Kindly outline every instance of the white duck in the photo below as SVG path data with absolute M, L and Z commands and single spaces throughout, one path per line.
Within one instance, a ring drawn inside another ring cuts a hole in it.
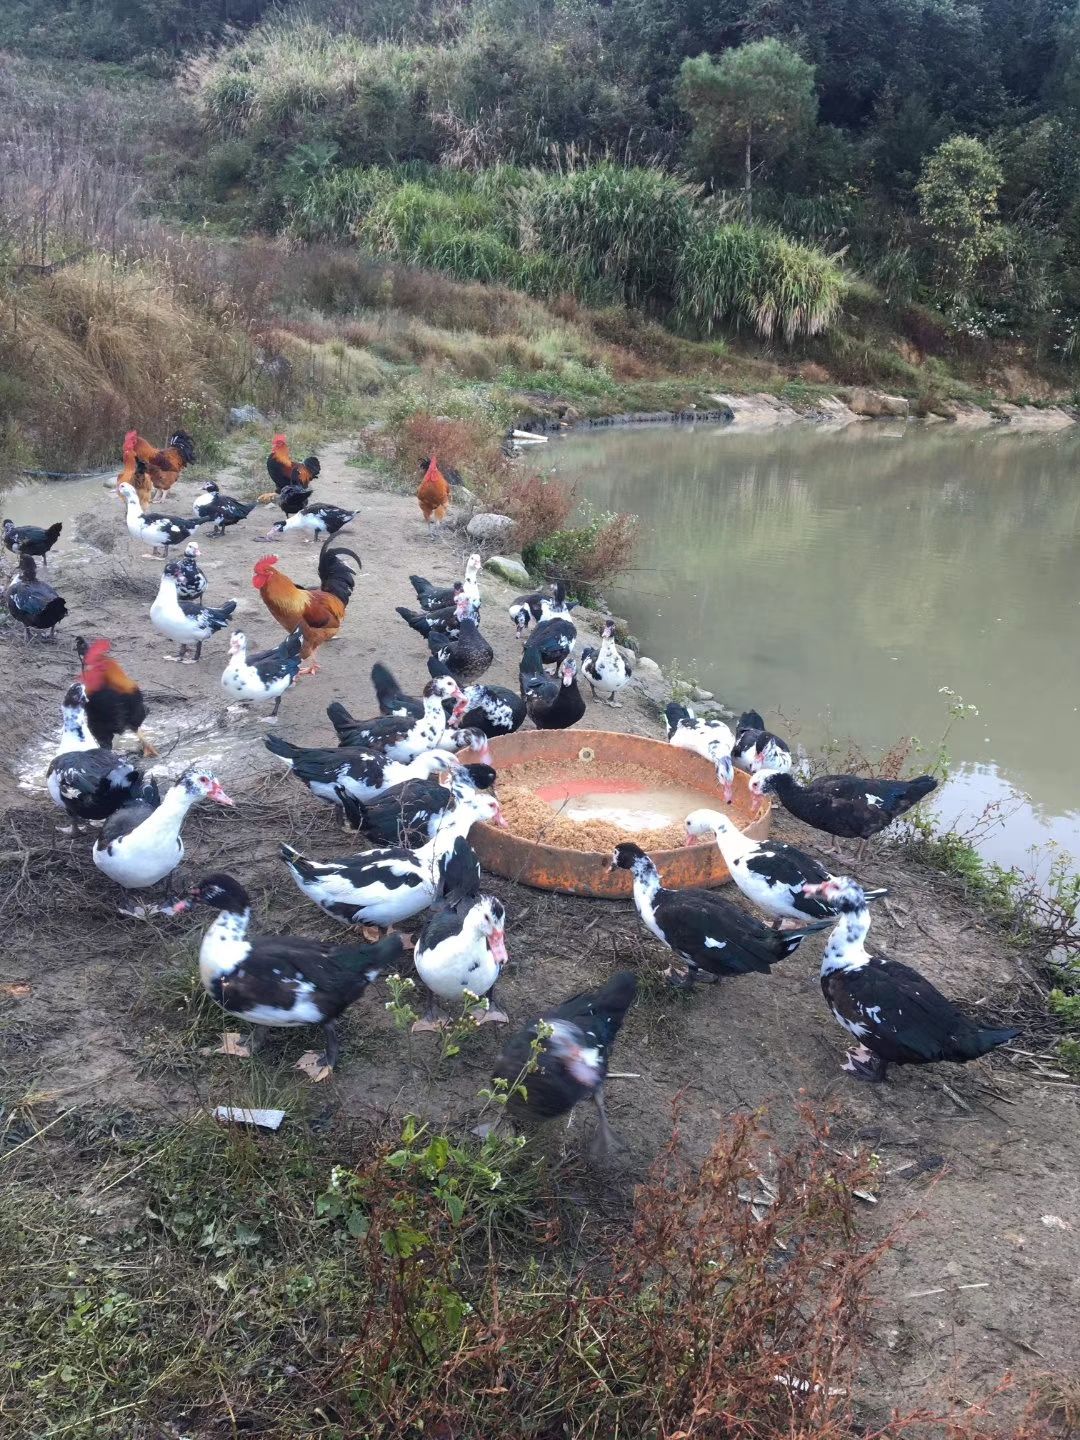
M 178 593 L 178 584 L 181 578 L 181 564 L 174 562 L 166 565 L 150 613 L 151 621 L 157 629 L 181 646 L 177 655 L 166 655 L 164 659 L 181 663 L 195 663 L 201 658 L 202 644 L 221 629 L 226 628 L 238 602 L 234 598 L 221 607 L 206 607 L 195 601 L 181 600 Z M 190 644 L 195 646 L 194 659 L 186 660 L 186 653 Z
M 278 715 L 283 695 L 295 683 L 300 668 L 303 633 L 298 626 L 276 648 L 248 656 L 246 635 L 238 630 L 230 637 L 230 659 L 221 676 L 221 687 L 241 703 L 229 709 L 240 710 L 252 702 L 274 700 L 270 716 L 261 717 L 271 724 Z
M 466 836 L 476 821 L 502 821 L 497 799 L 488 792 L 475 791 L 466 795 L 446 816 L 434 838 L 416 851 L 400 847 L 377 848 L 336 861 L 322 862 L 309 859 L 287 844 L 279 850 L 300 890 L 326 913 L 346 925 L 371 924 L 382 927 L 392 926 L 419 913 L 430 905 L 438 892 L 441 860 L 451 851 L 457 838 Z
M 235 804 L 210 772 L 193 769 L 184 774 L 166 793 L 159 806 L 130 830 L 124 826 L 124 812 L 118 812 L 106 825 L 92 852 L 95 866 L 124 889 L 145 889 L 164 881 L 183 860 L 185 852 L 181 831 L 188 811 L 205 798 L 227 807 Z
M 453 1007 L 460 1006 L 467 992 L 478 997 L 490 995 L 508 958 L 505 943 L 505 905 L 496 897 L 480 894 L 480 873 L 478 861 L 467 840 L 458 836 L 450 854 L 444 858 L 440 872 L 440 900 L 426 920 L 416 944 L 413 958 L 416 971 L 433 997 L 427 1015 L 412 1026 L 414 1031 L 438 1029 L 448 1018 L 435 1008 L 435 1000 L 443 1000 Z M 477 1023 L 506 1023 L 506 1014 L 490 1006 L 476 1016 Z
M 198 516 L 188 517 L 171 516 L 156 512 L 144 512 L 137 493 L 132 486 L 125 482 L 117 485 L 117 492 L 126 501 L 126 520 L 128 531 L 131 537 L 154 546 L 151 555 L 143 558 L 153 558 L 161 553 L 167 556 L 169 547 L 188 542 L 196 528 L 209 521 Z
M 587 647 L 583 650 L 581 671 L 591 687 L 593 697 L 599 699 L 613 708 L 622 708 L 616 697 L 632 678 L 632 669 L 620 653 L 615 641 L 615 621 L 609 616 L 604 622 L 600 648 Z

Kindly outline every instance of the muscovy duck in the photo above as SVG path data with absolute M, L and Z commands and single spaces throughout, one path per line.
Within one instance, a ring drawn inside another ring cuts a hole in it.
M 538 729 L 565 729 L 577 723 L 586 712 L 586 703 L 580 692 L 576 678 L 576 664 L 568 655 L 560 664 L 554 677 L 544 670 L 539 653 L 530 642 L 524 650 L 519 670 L 521 692 L 529 716 Z
M 127 803 L 143 798 L 159 803 L 155 781 L 144 782 L 142 774 L 136 766 L 110 749 L 99 746 L 89 728 L 84 685 L 76 681 L 67 691 L 61 708 L 62 730 L 57 752 L 47 768 L 46 785 L 54 804 L 66 811 L 72 822 L 71 826 L 59 828 L 65 834 L 80 834 L 88 822 L 104 820 Z
M 964 1064 L 1016 1038 L 1021 1031 L 1013 1027 L 994 1028 L 977 1025 L 915 969 L 883 956 L 871 956 L 864 945 L 871 921 L 865 892 L 850 878 L 830 879 L 813 888 L 817 898 L 830 905 L 839 917 L 826 948 L 820 972 L 823 994 L 837 1022 L 861 1043 L 848 1054 L 843 1069 L 867 1081 L 885 1081 L 888 1065 L 925 1064 L 946 1061 Z
M 235 498 L 221 493 L 217 482 L 211 480 L 205 483 L 202 490 L 194 497 L 192 504 L 193 513 L 204 520 L 213 522 L 212 535 L 216 537 L 224 536 L 226 529 L 240 523 L 256 508 L 256 502 L 246 503 Z
M 81 662 L 82 682 L 86 692 L 86 717 L 90 731 L 101 748 L 110 749 L 117 734 L 134 733 L 139 740 L 144 756 L 153 757 L 157 752 L 141 731 L 148 712 L 140 687 L 110 655 L 111 643 L 103 638 L 89 643 L 80 635 L 76 640 L 76 652 Z
M 560 581 L 553 586 L 553 593 L 537 592 L 517 597 L 507 609 L 514 624 L 519 638 L 523 638 L 531 623 L 536 623 L 558 617 L 567 618 L 577 602 L 568 602 L 565 597 L 565 589 Z
M 790 747 L 786 741 L 766 729 L 763 719 L 756 711 L 750 710 L 742 713 L 736 723 L 735 740 L 731 753 L 734 764 L 743 771 L 752 774 L 762 770 L 779 771 L 789 771 L 792 766 Z
M 270 715 L 262 717 L 269 723 L 277 719 L 283 696 L 296 681 L 300 669 L 303 635 L 299 627 L 273 649 L 248 656 L 246 635 L 242 632 L 234 632 L 230 639 L 230 659 L 221 677 L 222 688 L 237 699 L 242 707 L 255 702 L 274 700 Z
M 4 519 L 2 523 L 2 535 L 4 546 L 18 556 L 23 555 L 40 558 L 44 567 L 48 567 L 47 554 L 56 544 L 62 531 L 62 522 L 57 522 L 46 528 L 31 525 L 17 526 L 9 519 Z
M 366 803 L 392 787 L 412 779 L 425 779 L 457 763 L 449 752 L 427 751 L 407 764 L 395 761 L 372 750 L 347 747 L 320 749 L 303 747 L 278 736 L 266 736 L 265 743 L 270 752 L 287 763 L 295 776 L 315 797 L 339 805 L 338 786 L 355 798 Z
M 446 733 L 446 718 L 441 698 L 436 694 L 425 698 L 423 711 L 420 717 L 385 715 L 366 720 L 355 720 L 341 702 L 332 702 L 325 710 L 342 746 L 359 749 L 373 750 L 392 760 L 406 762 L 425 752 L 438 749 L 443 744 Z
M 821 863 L 797 847 L 774 840 L 758 842 L 745 835 L 727 815 L 713 810 L 699 808 L 686 817 L 686 828 L 689 845 L 708 835 L 714 838 L 736 885 L 753 903 L 772 916 L 778 926 L 785 920 L 803 923 L 808 919 L 817 920 L 836 914 L 826 898 L 811 889 L 833 878 Z M 884 896 L 888 891 L 881 888 L 865 892 L 868 899 Z
M 413 958 L 416 970 L 432 998 L 425 1016 L 413 1024 L 413 1031 L 439 1029 L 450 1018 L 436 1007 L 439 1000 L 455 1008 L 460 1007 L 467 991 L 478 997 L 493 996 L 493 988 L 508 960 L 505 939 L 505 907 L 499 898 L 482 894 L 478 859 L 465 838 L 458 835 L 449 854 L 443 856 L 440 864 L 439 894 L 417 938 Z M 506 1023 L 508 1017 L 489 1003 L 487 1010 L 476 1012 L 476 1023 Z
M 600 988 L 575 995 L 558 1006 L 546 1011 L 511 1037 L 493 1073 L 510 1088 L 509 1111 L 516 1117 L 542 1121 L 568 1114 L 583 1099 L 592 1099 L 598 1111 L 599 1131 L 593 1145 L 593 1155 L 602 1155 L 612 1140 L 604 1105 L 603 1090 L 613 1045 L 638 988 L 634 973 L 624 971 L 616 973 Z M 534 1069 L 530 1069 L 540 1021 L 552 1032 L 540 1043 Z M 524 1085 L 524 1098 L 517 1091 L 518 1082 Z
M 259 496 L 260 503 L 274 499 L 285 516 L 289 518 L 299 513 L 311 500 L 310 490 L 305 486 L 297 484 L 289 484 L 274 495 Z M 269 540 L 279 533 L 277 527 L 281 522 L 275 522 L 264 538 Z
M 555 616 L 539 622 L 527 640 L 528 646 L 538 652 L 544 664 L 557 665 L 573 652 L 577 637 L 576 627 L 572 621 L 562 616 Z
M 616 624 L 613 618 L 609 617 L 604 622 L 599 649 L 590 646 L 583 649 L 581 670 L 590 686 L 594 699 L 599 699 L 613 708 L 622 708 L 616 697 L 632 679 L 632 668 L 623 657 L 615 641 Z
M 369 802 L 360 802 L 339 787 L 338 796 L 347 825 L 361 833 L 375 845 L 417 848 L 433 839 L 447 812 L 472 790 L 491 790 L 497 778 L 496 771 L 487 764 L 469 764 L 452 768 L 447 786 L 434 779 L 412 780 L 394 786 Z
M 718 784 L 722 787 L 725 803 L 730 804 L 733 798 L 734 768 L 732 753 L 735 737 L 729 726 L 718 720 L 706 720 L 696 717 L 689 707 L 671 701 L 664 709 L 669 742 L 673 747 L 689 750 L 711 760 L 716 766 Z
M 480 631 L 477 622 L 468 615 L 459 621 L 457 638 L 451 639 L 444 636 L 430 635 L 427 642 L 432 655 L 441 662 L 460 683 L 477 680 L 490 666 L 494 658 L 494 653 L 490 645 Z
M 153 545 L 152 554 L 143 558 L 167 557 L 170 548 L 188 541 L 197 527 L 210 521 L 200 516 L 188 517 L 171 516 L 156 512 L 145 512 L 133 487 L 125 482 L 117 486 L 118 493 L 126 502 L 126 518 L 128 531 L 132 538 Z
M 308 858 L 288 844 L 279 849 L 298 888 L 326 914 L 346 925 L 370 923 L 384 928 L 410 918 L 429 906 L 437 893 L 440 859 L 451 851 L 458 836 L 466 836 L 476 821 L 496 821 L 501 818 L 498 803 L 493 795 L 478 791 L 465 795 L 443 819 L 434 838 L 416 851 L 397 846 L 371 850 L 342 859 L 323 862 Z
M 350 525 L 360 512 L 325 503 L 308 503 L 286 515 L 285 519 L 273 524 L 266 538 L 283 533 L 300 532 L 304 534 L 307 543 L 335 535 Z
M 431 695 L 438 696 L 442 703 L 448 723 L 458 723 L 464 701 L 463 691 L 447 668 L 434 657 L 429 657 L 428 667 L 431 678 L 424 690 L 422 697 L 413 697 L 404 693 L 391 671 L 384 665 L 377 663 L 372 667 L 371 678 L 381 714 L 385 716 L 407 716 L 418 718 L 425 714 L 425 700 Z
M 798 929 L 781 932 L 770 928 L 710 890 L 695 888 L 672 890 L 664 887 L 654 861 L 634 843 L 622 843 L 614 850 L 612 866 L 633 872 L 633 900 L 644 927 L 685 962 L 688 968 L 683 984 L 689 985 L 701 975 L 715 978 L 753 973 L 768 973 L 773 965 L 793 953 L 808 935 L 830 928 L 832 920 L 828 918 Z
M 318 1024 L 324 1030 L 325 1050 L 316 1063 L 321 1068 L 333 1069 L 340 1051 L 335 1022 L 380 976 L 400 963 L 403 947 L 400 937 L 389 935 L 372 944 L 335 945 L 302 936 L 250 934 L 251 900 L 242 885 L 228 874 L 210 874 L 190 889 L 188 896 L 159 912 L 174 915 L 202 903 L 219 912 L 200 945 L 199 970 L 204 991 L 227 1013 L 257 1026 L 276 1028 Z
M 791 773 L 762 770 L 751 779 L 750 788 L 756 795 L 774 794 L 789 812 L 805 823 L 832 836 L 861 841 L 856 854 L 860 859 L 869 841 L 934 790 L 938 782 L 933 776 L 925 775 L 908 780 L 870 779 L 852 775 L 829 775 L 816 778 L 807 785 L 800 785 Z
M 481 556 L 475 552 L 469 556 L 465 566 L 464 579 L 449 586 L 438 586 L 419 575 L 408 576 L 422 610 L 431 611 L 454 605 L 458 594 L 464 592 L 475 609 L 480 607 L 480 596 L 478 578 L 482 563 Z
M 156 808 L 132 828 L 124 829 L 118 824 L 107 824 L 93 849 L 93 859 L 96 866 L 114 882 L 126 889 L 141 889 L 153 886 L 166 879 L 183 860 L 185 851 L 180 832 L 190 809 L 205 798 L 227 807 L 234 804 L 215 777 L 207 771 L 193 769 L 186 772 L 166 793 Z M 124 814 L 122 810 L 110 818 L 114 823 Z
M 528 714 L 525 700 L 510 689 L 497 685 L 473 684 L 466 687 L 463 693 L 463 701 L 454 720 L 462 729 L 477 729 L 483 732 L 489 739 L 517 732 Z
M 402 606 L 395 607 L 398 615 L 417 633 L 424 637 L 441 636 L 456 639 L 460 632 L 461 623 L 466 617 L 479 624 L 479 608 L 472 606 L 462 590 L 452 606 L 439 608 L 424 612 L 416 612 Z
M 219 631 L 227 627 L 238 603 L 235 598 L 218 607 L 206 607 L 195 601 L 180 600 L 178 593 L 180 567 L 175 561 L 166 565 L 150 613 L 151 621 L 159 631 L 180 645 L 177 655 L 165 654 L 164 659 L 181 663 L 196 663 L 201 659 L 202 645 Z M 186 653 L 190 645 L 196 646 L 192 660 L 186 660 Z
M 50 584 L 38 578 L 35 559 L 26 554 L 19 556 L 19 568 L 4 590 L 8 614 L 23 627 L 25 641 L 30 642 L 32 631 L 42 632 L 43 643 L 55 643 L 55 628 L 68 614 L 66 601 Z
M 178 598 L 182 600 L 197 600 L 204 594 L 208 586 L 207 577 L 197 563 L 201 553 L 197 542 L 191 541 L 186 545 L 183 557 L 178 561 L 177 588 Z

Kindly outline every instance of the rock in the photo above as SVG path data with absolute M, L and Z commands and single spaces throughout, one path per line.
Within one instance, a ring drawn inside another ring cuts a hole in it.
M 1008 423 L 1010 430 L 1030 432 L 1040 431 L 1044 432 L 1062 429 L 1074 423 L 1072 417 L 1059 407 L 1047 407 L 1043 408 L 1027 405 L 1000 404 L 994 407 L 994 414 Z
M 247 404 L 242 406 L 230 408 L 229 419 L 230 426 L 235 427 L 252 424 L 269 425 L 269 419 L 254 405 Z
M 847 405 L 834 395 L 815 399 L 809 416 L 823 426 L 839 428 L 858 422 L 864 417 L 859 416 Z
M 484 569 L 520 589 L 525 589 L 531 585 L 532 579 L 519 556 L 505 556 L 496 554 L 491 556 L 484 564 Z
M 498 544 L 510 539 L 515 529 L 515 523 L 510 517 L 492 512 L 480 512 L 472 517 L 466 528 L 469 537 L 482 543 Z
M 639 663 L 636 653 L 632 648 L 617 643 L 616 646 L 618 652 L 625 663 L 630 667 L 632 671 L 636 669 Z
M 637 668 L 639 672 L 643 672 L 647 674 L 660 676 L 663 672 L 659 664 L 651 658 L 646 656 L 640 656 L 637 662 Z
M 792 408 L 785 405 L 774 396 L 762 392 L 751 396 L 710 395 L 710 401 L 731 412 L 731 422 L 742 428 L 768 428 L 787 425 L 797 421 L 802 417 Z
M 698 686 L 693 686 L 690 693 L 692 701 L 700 703 L 712 701 L 716 698 L 713 692 Z
M 984 408 L 965 402 L 950 400 L 944 400 L 936 408 L 936 412 L 959 427 L 966 428 L 982 428 L 994 424 L 994 417 Z
M 857 415 L 873 418 L 890 417 L 907 417 L 910 409 L 909 401 L 903 397 L 886 395 L 882 392 L 859 387 L 848 391 L 845 396 L 848 407 Z

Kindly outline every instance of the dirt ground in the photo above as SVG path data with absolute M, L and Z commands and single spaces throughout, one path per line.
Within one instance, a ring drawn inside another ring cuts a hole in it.
M 1025 1385 L 1042 1373 L 1075 1374 L 1080 1353 L 1080 1110 L 1080 1089 L 1055 1077 L 1038 1030 L 1040 982 L 1029 960 L 962 904 L 948 884 L 883 845 L 861 872 L 867 882 L 890 886 L 890 909 L 877 910 L 871 940 L 988 1017 L 1018 1016 L 1028 1027 L 1014 1050 L 973 1066 L 900 1073 L 885 1087 L 863 1086 L 840 1072 L 846 1039 L 824 1007 L 816 978 L 821 946 L 811 941 L 774 972 L 674 996 L 658 983 L 666 955 L 639 927 L 631 905 L 552 896 L 492 879 L 508 910 L 509 967 L 499 997 L 514 1023 L 621 966 L 637 968 L 645 983 L 616 1051 L 608 1105 L 620 1143 L 606 1177 L 613 1193 L 624 1194 L 668 1137 L 673 1100 L 683 1093 L 683 1128 L 695 1148 L 704 1151 L 736 1109 L 766 1107 L 779 1132 L 795 1127 L 795 1105 L 806 1100 L 831 1110 L 835 1144 L 871 1150 L 879 1159 L 879 1197 L 862 1214 L 869 1235 L 900 1234 L 878 1275 L 875 1330 L 863 1383 L 872 1408 L 911 1404 L 932 1389 L 963 1400 L 983 1394 L 1010 1370 Z M 161 570 L 127 537 L 119 502 L 103 493 L 91 514 L 68 526 L 48 575 L 67 597 L 70 615 L 55 646 L 26 646 L 11 625 L 0 634 L 5 677 L 0 709 L 6 740 L 0 832 L 0 984 L 21 987 L 0 999 L 0 1076 L 10 1104 L 35 1102 L 40 1113 L 187 1115 L 209 1103 L 245 1103 L 264 1094 L 245 1062 L 202 1057 L 189 1015 L 195 945 L 204 920 L 140 925 L 116 917 L 117 892 L 90 862 L 90 841 L 61 838 L 41 779 L 58 729 L 58 701 L 77 672 L 73 637 L 106 635 L 153 705 L 148 730 L 163 751 L 156 772 L 171 777 L 191 762 L 211 766 L 238 800 L 236 811 L 196 812 L 189 823 L 184 878 L 228 867 L 255 893 L 262 928 L 338 934 L 295 890 L 275 853 L 286 838 L 325 858 L 350 851 L 327 807 L 311 799 L 264 749 L 265 722 L 227 715 L 218 680 L 228 652 L 224 635 L 210 642 L 199 667 L 165 663 L 166 641 L 151 628 L 147 612 Z M 392 611 L 411 602 L 410 570 L 446 583 L 460 573 L 466 542 L 458 532 L 430 542 L 412 497 L 386 491 L 340 444 L 324 448 L 319 497 L 361 509 L 349 539 L 364 564 L 340 639 L 321 653 L 324 670 L 286 696 L 278 731 L 301 742 L 332 743 L 324 706 L 340 698 L 359 716 L 375 713 L 368 670 L 383 659 L 414 694 L 423 684 L 426 646 Z M 436 1063 L 432 1036 L 401 1037 L 376 996 L 350 1014 L 339 1072 L 319 1092 L 323 1105 L 358 1114 L 414 1112 L 466 1126 L 503 1036 L 499 1026 L 483 1027 L 453 1064 Z M 261 510 L 226 538 L 202 543 L 212 602 L 238 597 L 240 623 L 257 649 L 281 638 L 250 582 L 252 562 L 272 548 L 298 582 L 314 580 L 316 551 L 297 536 L 258 541 L 273 513 Z M 518 646 L 504 608 L 510 590 L 484 575 L 484 628 L 498 654 L 489 679 L 515 685 Z M 586 725 L 660 734 L 656 706 L 638 697 L 621 711 L 591 706 Z M 309 1084 L 288 1067 L 316 1037 L 300 1034 L 275 1039 L 269 1053 L 281 1069 L 278 1103 Z M 250 451 L 222 476 L 222 490 L 242 495 L 261 489 L 261 454 Z M 64 511 L 60 487 L 41 493 L 41 523 Z M 166 509 L 186 512 L 194 486 L 182 480 Z M 789 821 L 781 832 L 813 850 L 814 835 Z M 92 1206 L 95 1179 L 75 1179 Z

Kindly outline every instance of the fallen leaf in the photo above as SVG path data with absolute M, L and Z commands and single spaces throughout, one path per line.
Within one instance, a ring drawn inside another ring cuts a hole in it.
M 294 1067 L 307 1075 L 314 1083 L 319 1083 L 331 1077 L 333 1073 L 333 1068 L 323 1063 L 323 1057 L 319 1052 L 309 1051 L 300 1057 Z
M 33 992 L 33 986 L 28 982 L 17 981 L 0 985 L 0 994 L 13 999 L 20 999 L 29 997 Z
M 240 1058 L 250 1058 L 251 1054 L 250 1045 L 244 1041 L 239 1032 L 224 1032 L 221 1045 L 215 1048 L 207 1047 L 202 1048 L 199 1053 L 204 1056 L 219 1054 Z
M 401 941 L 404 950 L 410 951 L 415 948 L 417 936 L 410 934 L 398 932 L 398 936 Z
M 373 943 L 378 941 L 381 933 L 378 927 L 371 925 L 365 925 L 361 927 L 361 933 L 364 939 Z

